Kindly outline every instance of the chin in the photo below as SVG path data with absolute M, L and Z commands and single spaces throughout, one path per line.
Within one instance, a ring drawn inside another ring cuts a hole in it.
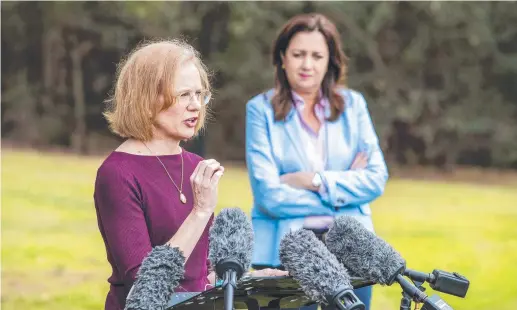
M 319 85 L 312 82 L 299 81 L 301 82 L 297 83 L 297 89 L 301 92 L 312 92 L 316 90 L 319 90 Z
M 193 130 L 190 131 L 180 132 L 178 135 L 181 141 L 182 140 L 187 140 L 191 139 L 195 135 L 195 131 Z
M 183 130 L 179 132 L 178 131 L 170 132 L 169 131 L 165 133 L 166 136 L 172 139 L 179 141 L 189 140 L 194 137 L 195 132 L 193 128 L 191 131 Z

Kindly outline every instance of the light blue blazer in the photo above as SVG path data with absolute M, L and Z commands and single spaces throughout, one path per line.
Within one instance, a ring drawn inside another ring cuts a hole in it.
M 280 182 L 280 175 L 301 171 L 311 171 L 300 139 L 301 123 L 295 115 L 296 111 L 292 108 L 285 121 L 275 121 L 273 108 L 270 101 L 273 90 L 255 96 L 246 104 L 246 161 L 253 195 L 252 222 L 255 235 L 255 242 L 252 264 L 257 265 L 280 266 L 279 254 L 278 256 L 280 240 L 288 231 L 302 228 L 305 217 L 315 215 L 352 215 L 373 232 L 373 227 L 369 203 L 378 197 L 383 193 L 388 177 L 388 172 L 375 130 L 370 117 L 364 97 L 358 92 L 344 88 L 341 93 L 345 101 L 345 111 L 336 121 L 326 122 L 327 130 L 326 148 L 327 156 L 326 169 L 321 173 L 328 192 L 324 195 L 303 189 L 297 189 Z M 358 170 L 348 170 L 358 151 L 368 151 L 369 159 L 367 168 Z

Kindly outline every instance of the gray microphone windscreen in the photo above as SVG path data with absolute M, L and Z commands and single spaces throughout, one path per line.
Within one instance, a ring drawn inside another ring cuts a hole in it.
M 135 282 L 128 295 L 126 301 L 125 310 L 136 310 L 165 309 L 173 293 L 173 289 L 178 286 L 180 281 L 183 277 L 184 271 L 185 258 L 180 250 L 167 245 L 155 246 L 147 257 L 143 260 L 140 268 L 137 274 Z
M 346 269 L 315 235 L 312 231 L 302 229 L 296 231 L 288 232 L 281 240 L 279 253 L 282 264 L 293 278 L 297 281 L 306 295 L 314 301 L 328 303 L 333 302 L 328 299 L 337 293 L 346 289 L 353 289 L 350 282 L 350 278 Z
M 253 250 L 254 235 L 251 222 L 243 211 L 238 208 L 225 208 L 216 216 L 213 224 L 209 232 L 209 253 L 208 257 L 211 263 L 214 268 L 224 260 L 231 260 L 239 263 L 244 269 L 237 272 L 238 279 L 246 271 L 250 268 Z M 222 278 L 222 275 L 217 275 Z
M 352 275 L 356 275 L 365 279 L 374 281 L 380 284 L 387 285 L 391 285 L 395 280 L 396 275 L 401 273 L 405 269 L 406 263 L 400 254 L 391 246 L 385 241 L 366 229 L 359 221 L 349 216 L 342 216 L 336 218 L 326 235 L 325 240 L 326 246 L 349 271 Z

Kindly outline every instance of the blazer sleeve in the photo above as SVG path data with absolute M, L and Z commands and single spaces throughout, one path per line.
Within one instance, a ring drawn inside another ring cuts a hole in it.
M 246 161 L 252 190 L 256 207 L 269 216 L 276 218 L 286 218 L 303 217 L 313 215 L 333 215 L 332 208 L 323 201 L 318 194 L 308 190 L 294 188 L 286 184 L 280 183 L 280 177 L 279 170 L 273 156 L 270 135 L 268 131 L 268 117 L 272 118 L 272 115 L 268 115 L 266 103 L 263 98 L 257 97 L 248 102 L 246 106 Z
M 341 207 L 352 204 L 362 204 L 371 202 L 381 195 L 384 191 L 386 183 L 388 179 L 388 170 L 384 158 L 367 106 L 366 101 L 361 94 L 356 93 L 349 97 L 356 102 L 354 104 L 357 110 L 359 146 L 360 151 L 368 151 L 368 163 L 365 169 L 338 171 L 325 171 L 321 172 L 322 177 L 327 193 L 321 197 L 334 207 Z

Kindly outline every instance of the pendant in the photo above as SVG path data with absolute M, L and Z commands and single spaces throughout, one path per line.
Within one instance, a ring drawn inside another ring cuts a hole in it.
M 186 196 L 182 193 L 180 193 L 180 200 L 184 205 L 187 201 Z

